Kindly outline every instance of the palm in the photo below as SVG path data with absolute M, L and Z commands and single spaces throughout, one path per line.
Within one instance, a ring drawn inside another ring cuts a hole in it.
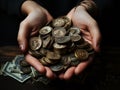
M 72 21 L 74 26 L 78 27 L 80 28 L 82 33 L 82 37 L 91 44 L 96 51 L 98 51 L 99 47 L 98 47 L 100 39 L 100 33 L 96 22 L 85 10 L 85 8 L 84 10 L 82 6 L 82 8 L 80 7 L 76 8 L 77 9 L 73 8 L 67 15 Z M 82 62 L 76 67 L 71 67 L 64 73 L 59 76 L 60 78 L 65 79 L 69 79 L 75 74 L 77 75 L 81 73 L 90 63 L 93 59 L 93 57 L 89 57 L 91 58 L 88 58 L 88 60 L 84 62 Z

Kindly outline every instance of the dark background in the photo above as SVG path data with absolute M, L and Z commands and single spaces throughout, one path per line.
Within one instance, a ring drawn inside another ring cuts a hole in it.
M 109 4 L 105 4 L 104 8 L 102 8 L 98 18 L 98 23 L 101 31 L 102 37 L 101 50 L 101 54 L 96 57 L 96 61 L 86 70 L 89 74 L 83 74 L 83 76 L 86 75 L 86 76 L 85 80 L 80 80 L 80 83 L 78 80 L 78 83 L 74 82 L 75 81 L 71 82 L 63 83 L 62 81 L 55 83 L 52 85 L 46 87 L 44 86 L 38 85 L 41 83 L 38 83 L 34 85 L 32 85 L 29 83 L 22 84 L 13 79 L 9 77 L 6 77 L 0 76 L 0 90 L 24 90 L 28 89 L 30 90 L 34 89 L 35 90 L 39 90 L 40 87 L 44 88 L 47 90 L 56 90 L 56 89 L 58 86 L 60 90 L 62 89 L 66 89 L 66 88 L 71 90 L 75 89 L 79 87 L 79 89 L 86 90 L 120 90 L 120 42 L 119 37 L 120 39 L 120 35 L 119 30 L 120 32 L 119 26 L 120 14 L 119 16 L 120 11 L 119 8 L 120 8 L 118 0 L 104 0 Z M 0 44 L 1 46 L 10 45 L 17 45 L 17 39 L 16 41 L 18 31 L 20 18 L 19 18 L 16 16 L 13 17 L 9 16 L 7 16 L 7 18 L 5 13 L 0 13 Z M 103 7 L 101 2 L 100 7 Z

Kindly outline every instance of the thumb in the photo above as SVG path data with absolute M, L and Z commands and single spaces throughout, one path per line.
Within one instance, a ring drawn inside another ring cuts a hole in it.
M 23 23 L 22 21 L 19 28 L 18 37 L 17 38 L 20 49 L 24 52 L 26 52 L 28 44 L 28 41 L 27 40 L 29 35 L 29 31 L 28 24 L 23 21 Z
M 98 26 L 97 23 L 95 23 L 90 26 L 89 27 L 90 32 L 92 36 L 92 38 L 93 46 L 96 52 L 99 52 L 100 50 L 100 46 L 101 38 L 101 34 Z

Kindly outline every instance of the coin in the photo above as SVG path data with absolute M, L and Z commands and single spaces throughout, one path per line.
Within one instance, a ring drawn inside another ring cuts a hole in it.
M 37 58 L 43 57 L 42 56 L 42 54 L 38 51 L 28 50 L 28 53 L 33 56 Z
M 77 49 L 75 52 L 75 56 L 81 61 L 83 61 L 87 59 L 89 55 L 87 51 L 83 49 Z
M 62 27 L 57 27 L 59 28 L 54 28 L 52 32 L 52 36 L 55 37 L 61 37 L 66 35 L 66 29 Z
M 39 53 L 43 56 L 41 57 L 46 56 L 47 50 L 48 49 L 41 48 L 39 51 Z
M 51 32 L 53 28 L 50 26 L 46 26 L 42 27 L 39 31 L 40 36 L 41 35 L 45 35 L 50 33 Z
M 69 30 L 69 32 L 70 36 L 76 34 L 80 34 L 81 32 L 79 28 L 74 26 L 75 27 L 71 27 Z
M 72 23 L 70 19 L 70 18 L 67 17 L 67 16 L 63 16 L 60 18 L 63 18 L 65 22 L 65 25 L 63 27 L 67 29 L 72 25 Z
M 61 45 L 57 43 L 54 43 L 53 45 L 54 49 L 64 49 L 68 46 L 64 45 Z
M 45 61 L 45 58 L 47 57 L 43 57 L 39 59 L 38 58 L 39 62 L 43 65 L 47 65 L 45 66 L 49 65 L 49 63 Z
M 25 60 L 21 60 L 20 62 L 20 66 L 26 67 L 31 65 Z
M 61 55 L 57 53 L 51 51 L 47 51 L 46 57 L 51 60 L 60 60 L 61 59 Z
M 94 49 L 92 45 L 88 44 L 88 47 L 86 48 L 87 52 L 94 52 Z
M 66 65 L 69 66 L 71 62 L 71 59 L 68 59 L 69 56 L 63 56 L 61 59 L 61 63 L 66 66 Z
M 57 18 L 53 20 L 52 25 L 54 27 L 61 27 L 65 25 L 65 20 L 64 19 L 60 17 L 61 18 Z
M 59 60 L 48 59 L 46 56 L 44 59 L 46 63 L 47 61 L 48 65 L 52 65 L 57 63 L 58 61 Z
M 64 65 L 63 65 L 59 63 L 58 64 L 52 65 L 51 64 L 50 69 L 54 72 L 59 72 L 63 70 L 64 69 Z
M 31 37 L 29 43 L 30 47 L 32 50 L 36 50 L 40 49 L 41 45 L 42 47 L 42 42 L 41 38 L 35 37 Z
M 61 37 L 57 37 L 55 38 L 55 42 L 59 44 L 63 44 L 63 45 L 70 42 L 71 40 L 70 36 L 65 36 Z
M 22 67 L 21 70 L 23 73 L 23 74 L 27 74 L 31 73 L 31 68 L 29 67 Z
M 83 37 L 79 36 L 81 35 L 75 34 L 70 37 L 72 42 L 77 43 L 75 44 L 80 44 L 81 38 Z
M 48 36 L 47 38 L 43 40 L 43 48 L 47 48 L 51 40 L 51 36 Z
M 77 59 L 79 58 L 76 58 L 74 54 L 70 54 L 68 57 L 68 59 L 71 61 L 70 65 L 73 66 L 77 66 L 80 62 L 81 61 Z
M 77 45 L 77 47 L 81 49 L 81 48 L 84 49 L 88 48 L 89 47 L 89 43 L 88 43 L 85 41 L 83 41 L 83 42 Z

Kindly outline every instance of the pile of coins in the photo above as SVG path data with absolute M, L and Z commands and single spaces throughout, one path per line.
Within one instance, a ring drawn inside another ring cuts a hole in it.
M 29 43 L 29 48 L 28 53 L 32 55 L 34 57 L 38 59 L 40 63 L 44 65 L 49 67 L 53 72 L 59 72 L 64 71 L 71 66 L 75 66 L 79 64 L 79 63 L 84 61 L 88 59 L 88 57 L 92 54 L 94 54 L 94 50 L 92 46 L 86 41 L 85 41 L 81 35 L 81 30 L 77 27 L 73 26 L 72 22 L 69 18 L 65 16 L 61 16 L 53 20 L 52 21 L 41 28 L 40 27 L 39 34 L 39 35 L 31 37 L 30 36 Z

